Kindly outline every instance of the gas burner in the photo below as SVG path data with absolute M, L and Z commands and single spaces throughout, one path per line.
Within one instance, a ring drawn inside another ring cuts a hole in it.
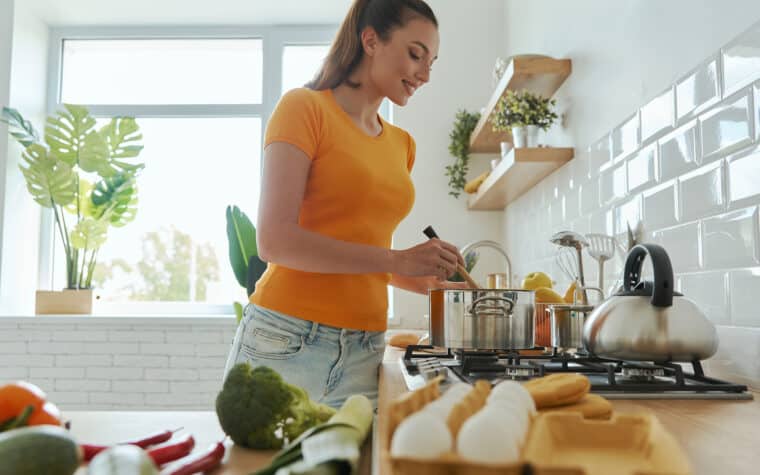
M 654 381 L 656 377 L 662 377 L 666 374 L 664 368 L 649 368 L 639 367 L 623 366 L 622 373 L 623 378 L 636 381 Z
M 753 399 L 752 395 L 745 385 L 731 383 L 706 376 L 699 360 L 686 364 L 624 361 L 579 354 L 564 354 L 538 348 L 525 351 L 480 351 L 443 349 L 430 346 L 408 346 L 402 361 L 402 369 L 405 381 L 410 389 L 416 389 L 434 377 L 442 375 L 450 381 L 459 380 L 472 384 L 477 380 L 484 379 L 494 384 L 506 379 L 525 380 L 556 373 L 575 373 L 582 374 L 589 378 L 592 392 L 608 398 L 639 399 Z
M 512 379 L 530 379 L 539 376 L 541 372 L 539 367 L 524 366 L 516 365 L 508 365 L 505 371 L 505 374 Z

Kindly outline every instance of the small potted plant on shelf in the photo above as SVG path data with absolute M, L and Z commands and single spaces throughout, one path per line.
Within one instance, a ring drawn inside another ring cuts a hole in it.
M 501 97 L 490 119 L 494 132 L 502 132 L 511 131 L 515 148 L 532 147 L 538 146 L 538 130 L 548 130 L 558 117 L 553 108 L 557 100 L 542 97 L 529 91 L 516 92 L 509 89 L 505 95 Z
M 63 245 L 66 264 L 66 287 L 62 292 L 38 290 L 36 296 L 36 314 L 91 313 L 93 297 L 91 282 L 99 248 L 106 242 L 108 228 L 125 226 L 135 218 L 137 210 L 137 175 L 145 164 L 133 162 L 143 149 L 139 128 L 133 117 L 115 117 L 99 129 L 86 107 L 64 104 L 64 109 L 47 118 L 42 140 L 30 122 L 14 109 L 4 107 L 0 115 L 0 121 L 9 125 L 9 132 L 23 147 L 20 169 L 33 200 L 41 206 L 53 210 L 56 228 Z

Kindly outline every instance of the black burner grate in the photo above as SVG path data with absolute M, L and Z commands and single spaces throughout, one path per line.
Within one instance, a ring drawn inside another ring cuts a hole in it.
M 437 350 L 430 346 L 414 345 L 408 347 L 404 356 L 404 364 L 409 374 L 418 374 L 416 360 L 435 358 L 452 361 L 447 366 L 463 381 L 471 383 L 479 379 L 507 379 L 524 380 L 556 373 L 580 373 L 589 377 L 592 392 L 603 393 L 638 393 L 647 394 L 687 392 L 691 393 L 708 392 L 741 393 L 747 392 L 747 386 L 728 382 L 706 376 L 699 360 L 691 361 L 691 372 L 685 371 L 681 364 L 670 362 L 640 362 L 624 361 L 577 354 L 522 354 L 516 351 L 485 351 Z M 539 353 L 533 349 L 530 353 Z

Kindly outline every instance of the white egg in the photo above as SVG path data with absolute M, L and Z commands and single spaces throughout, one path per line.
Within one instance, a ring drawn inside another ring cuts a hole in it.
M 496 400 L 495 402 L 486 404 L 481 411 L 487 413 L 491 417 L 500 421 L 512 430 L 518 433 L 520 446 L 522 446 L 528 430 L 530 421 L 528 412 L 517 402 Z
M 465 383 L 460 382 L 452 385 L 441 395 L 439 399 L 444 399 L 453 398 L 457 400 L 461 400 L 466 394 L 472 390 L 472 386 Z
M 427 413 L 436 414 L 440 418 L 445 421 L 457 401 L 452 398 L 447 399 L 439 398 L 427 404 L 421 411 Z
M 405 457 L 423 459 L 430 459 L 435 458 L 452 449 L 453 441 L 448 428 L 442 419 L 431 413 L 420 411 L 404 419 L 394 432 L 391 444 L 391 454 L 395 457 Z
M 457 437 L 457 451 L 463 458 L 484 463 L 511 463 L 518 461 L 520 441 L 519 433 L 503 423 L 499 418 L 492 417 L 491 413 L 484 411 L 480 411 L 467 419 L 461 427 Z
M 519 383 L 512 381 L 503 381 L 493 387 L 488 399 L 499 399 L 516 400 L 520 402 L 530 415 L 534 415 L 536 412 L 535 402 L 529 392 Z

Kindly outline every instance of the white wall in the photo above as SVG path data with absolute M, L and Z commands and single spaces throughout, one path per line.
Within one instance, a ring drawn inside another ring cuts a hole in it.
M 496 57 L 504 53 L 505 31 L 503 27 L 504 2 L 500 0 L 478 0 L 476 9 L 472 3 L 458 0 L 430 0 L 430 4 L 438 18 L 441 43 L 438 61 L 434 64 L 430 82 L 418 91 L 406 107 L 394 107 L 394 122 L 411 133 L 417 143 L 417 157 L 412 175 L 417 194 L 414 207 L 409 217 L 401 223 L 394 237 L 394 248 L 401 249 L 410 247 L 426 239 L 421 230 L 431 224 L 442 238 L 460 246 L 471 241 L 485 239 L 500 240 L 501 217 L 499 212 L 467 212 L 465 193 L 456 199 L 448 195 L 448 179 L 444 174 L 444 167 L 454 161 L 448 151 L 449 135 L 456 112 L 462 107 L 474 113 L 484 106 L 491 94 L 491 72 Z M 403 327 L 427 327 L 421 317 L 428 312 L 428 301 L 426 296 L 395 290 L 395 313 L 401 317 Z M 483 278 L 487 270 L 503 272 L 503 263 L 496 258 L 489 268 L 489 251 L 485 250 L 474 274 L 475 278 Z M 470 176 L 476 176 L 488 166 L 489 156 L 473 156 Z
M 587 147 L 705 58 L 760 18 L 760 2 L 753 0 L 729 0 L 718 2 L 707 0 L 670 0 L 663 2 L 636 0 L 613 2 L 602 0 L 575 0 L 571 2 L 559 0 L 506 0 L 503 28 L 506 34 L 506 54 L 536 53 L 572 59 L 572 75 L 557 94 L 559 105 L 569 110 L 566 130 L 552 130 L 557 144 L 566 136 L 579 148 Z
M 11 66 L 11 58 L 13 31 L 13 8 L 14 4 L 13 0 L 0 0 L 0 106 L 9 104 L 10 100 Z M 5 171 L 8 160 L 8 140 L 7 125 L 0 123 L 0 209 L 4 209 L 5 202 L 5 196 L 3 192 L 5 188 Z M 4 231 L 6 220 L 0 213 L 0 237 Z M 0 269 L 4 266 L 5 262 L 4 257 L 0 251 Z M 3 280 L 0 275 L 0 290 L 2 287 Z M 3 304 L 0 299 L 0 306 Z
M 14 140 L 3 147 L 2 173 L 4 180 L 3 196 L 4 224 L 2 229 L 3 249 L 13 251 L 4 253 L 0 276 L 0 309 L 3 314 L 29 315 L 34 313 L 34 293 L 29 290 L 38 288 L 38 267 L 40 208 L 32 200 L 26 188 L 24 179 L 18 169 L 21 158 L 22 148 Z M 1 102 L 18 110 L 33 123 L 39 133 L 43 133 L 46 101 L 46 84 L 48 27 L 22 2 L 17 2 L 13 14 L 12 55 L 10 65 L 10 91 L 8 99 Z M 6 140 L 8 134 L 3 132 L 1 140 Z M 6 47 L 0 54 L 6 54 Z
M 622 235 L 627 221 L 643 220 L 646 241 L 661 243 L 670 254 L 679 289 L 698 304 L 716 326 L 721 341 L 718 354 L 706 363 L 710 374 L 760 387 L 760 322 L 754 297 L 760 289 L 760 99 L 760 2 L 730 1 L 609 2 L 602 0 L 568 2 L 537 0 L 530 2 L 508 1 L 505 12 L 508 53 L 541 53 L 573 59 L 573 73 L 558 93 L 561 108 L 567 110 L 567 128 L 552 130 L 548 138 L 555 143 L 569 138 L 576 146 L 576 157 L 506 208 L 503 232 L 520 274 L 540 269 L 551 273 L 563 289 L 567 282 L 554 262 L 555 247 L 547 241 L 552 233 L 564 229 Z M 684 116 L 681 99 L 691 97 L 675 86 L 694 72 L 701 92 L 700 107 Z M 605 275 L 607 287 L 622 271 L 623 255 L 608 264 Z M 583 255 L 588 281 L 596 282 L 595 262 Z M 718 75 L 708 73 L 712 66 Z

